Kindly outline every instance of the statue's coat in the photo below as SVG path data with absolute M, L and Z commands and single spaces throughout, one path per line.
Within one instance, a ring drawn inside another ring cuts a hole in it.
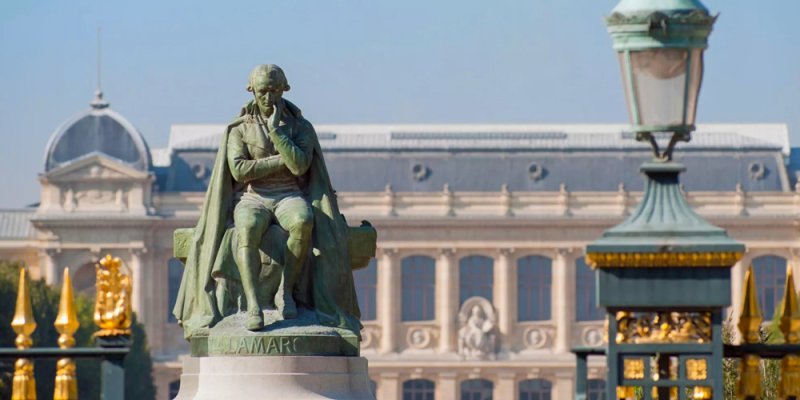
M 242 110 L 239 117 L 230 123 L 222 136 L 201 214 L 190 244 L 184 272 L 173 313 L 182 325 L 187 337 L 212 326 L 227 314 L 231 285 L 225 281 L 239 279 L 231 247 L 235 234 L 232 221 L 236 183 L 233 179 L 227 161 L 227 144 L 229 135 L 233 128 L 252 119 L 257 107 L 250 101 Z M 314 226 L 312 240 L 313 252 L 295 291 L 296 300 L 302 305 L 314 309 L 322 325 L 348 329 L 358 335 L 361 326 L 347 243 L 347 223 L 338 206 L 316 134 L 311 124 L 303 118 L 299 108 L 285 99 L 286 111 L 293 115 L 304 134 L 310 135 L 314 144 L 313 159 L 307 173 L 306 195 L 314 215 Z

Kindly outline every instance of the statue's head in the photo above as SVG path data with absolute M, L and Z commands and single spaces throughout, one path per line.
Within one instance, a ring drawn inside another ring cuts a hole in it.
M 259 107 L 262 111 L 266 111 L 269 115 L 274 106 L 282 97 L 283 92 L 290 90 L 290 86 L 282 69 L 276 65 L 272 64 L 263 64 L 255 67 L 250 74 L 247 89 L 250 92 L 254 93 Z
M 478 318 L 476 319 L 482 320 L 486 319 L 486 316 L 484 311 L 483 308 L 478 305 L 474 305 L 471 310 L 471 317 Z

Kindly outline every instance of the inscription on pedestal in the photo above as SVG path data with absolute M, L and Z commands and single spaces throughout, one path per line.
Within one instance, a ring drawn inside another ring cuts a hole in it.
M 253 335 L 251 336 L 220 336 L 196 337 L 191 339 L 191 354 L 197 357 L 210 356 L 251 355 L 284 356 L 322 355 L 339 356 L 359 356 L 359 344 L 356 336 L 312 335 Z

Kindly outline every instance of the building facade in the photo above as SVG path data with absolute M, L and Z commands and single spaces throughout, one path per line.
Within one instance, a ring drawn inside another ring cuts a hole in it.
M 472 125 L 316 125 L 341 210 L 353 225 L 367 219 L 379 230 L 378 253 L 369 267 L 354 272 L 363 318 L 362 355 L 369 359 L 370 374 L 379 400 L 413 399 L 573 399 L 575 362 L 570 347 L 603 345 L 603 314 L 596 308 L 594 273 L 583 260 L 583 247 L 630 213 L 639 201 L 643 184 L 637 166 L 650 157 L 648 147 L 637 143 L 623 125 Z M 94 263 L 106 253 L 121 258 L 134 281 L 133 306 L 146 329 L 153 357 L 159 399 L 167 399 L 177 391 L 182 359 L 189 349 L 171 312 L 183 266 L 172 258 L 172 233 L 176 229 L 195 226 L 224 125 L 173 125 L 167 148 L 150 149 L 136 128 L 98 96 L 89 108 L 57 128 L 45 150 L 39 205 L 0 212 L 0 259 L 22 260 L 35 276 L 57 285 L 62 267 L 70 266 L 76 291 L 91 293 L 94 285 Z M 732 316 L 738 315 L 745 265 L 754 264 L 761 305 L 772 310 L 781 298 L 787 263 L 800 262 L 800 193 L 785 125 L 701 125 L 692 142 L 680 145 L 677 156 L 689 169 L 682 178 L 689 203 L 703 216 L 748 246 L 744 259 L 734 267 Z M 600 399 L 605 371 L 601 359 L 590 365 L 590 388 Z

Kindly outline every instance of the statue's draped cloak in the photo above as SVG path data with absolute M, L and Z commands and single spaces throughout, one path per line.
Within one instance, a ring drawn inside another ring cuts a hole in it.
M 227 314 L 226 298 L 231 295 L 226 280 L 239 280 L 231 246 L 235 233 L 232 223 L 236 186 L 227 163 L 227 144 L 230 133 L 235 127 L 249 120 L 256 110 L 251 101 L 243 108 L 239 117 L 229 124 L 222 136 L 201 214 L 190 244 L 181 283 L 173 313 L 183 326 L 187 338 L 199 330 L 211 327 Z M 299 303 L 315 310 L 322 325 L 347 329 L 359 335 L 361 324 L 347 244 L 347 223 L 338 206 L 316 134 L 311 124 L 303 118 L 299 109 L 285 99 L 286 111 L 296 118 L 296 129 L 302 129 L 302 134 L 310 135 L 314 144 L 313 159 L 307 173 L 307 196 L 315 218 L 311 246 L 318 251 L 309 254 L 309 258 L 294 295 Z

